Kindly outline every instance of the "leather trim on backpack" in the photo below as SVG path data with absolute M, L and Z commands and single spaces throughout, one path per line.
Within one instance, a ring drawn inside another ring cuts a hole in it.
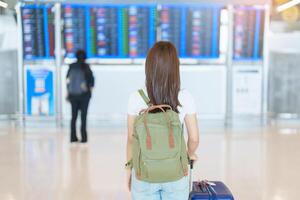
M 167 105 L 154 105 L 156 106 L 152 106 L 145 110 L 144 111 L 143 116 L 144 114 L 144 123 L 146 130 L 147 134 L 146 141 L 147 149 L 150 150 L 152 149 L 152 144 L 151 137 L 149 129 L 147 125 L 147 116 L 149 112 L 156 109 L 160 109 L 164 114 L 166 120 L 168 124 L 167 123 L 169 130 L 169 146 L 170 148 L 174 148 L 175 147 L 174 134 L 172 128 L 170 119 L 165 110 L 163 109 L 164 107 L 169 108 L 172 110 L 171 106 Z

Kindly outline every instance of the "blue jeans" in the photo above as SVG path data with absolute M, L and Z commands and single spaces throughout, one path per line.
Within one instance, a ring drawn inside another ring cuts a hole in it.
M 189 194 L 189 181 L 187 176 L 186 176 L 181 179 L 177 181 L 164 183 L 150 183 L 142 181 L 136 179 L 134 171 L 132 171 L 132 179 L 131 192 L 132 200 L 188 200 Z

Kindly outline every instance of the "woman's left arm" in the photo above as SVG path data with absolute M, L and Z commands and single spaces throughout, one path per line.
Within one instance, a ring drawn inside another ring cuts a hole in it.
M 127 126 L 128 130 L 127 141 L 127 151 L 126 155 L 127 161 L 130 161 L 132 158 L 132 144 L 133 138 L 134 122 L 136 116 L 132 115 L 128 115 L 127 118 Z M 127 171 L 127 178 L 128 188 L 130 191 L 131 185 L 131 168 L 128 168 Z
M 88 72 L 88 81 L 89 87 L 91 90 L 94 86 L 95 80 L 94 81 L 94 76 L 92 70 L 91 70 L 89 65 L 87 66 Z

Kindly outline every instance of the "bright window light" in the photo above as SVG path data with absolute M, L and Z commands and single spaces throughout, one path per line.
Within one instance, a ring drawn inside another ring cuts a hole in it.
M 292 0 L 288 2 L 281 5 L 277 7 L 277 11 L 280 12 L 281 12 L 294 6 L 300 3 L 300 0 Z
M 7 8 L 8 6 L 8 4 L 2 1 L 0 1 L 0 7 L 2 7 Z

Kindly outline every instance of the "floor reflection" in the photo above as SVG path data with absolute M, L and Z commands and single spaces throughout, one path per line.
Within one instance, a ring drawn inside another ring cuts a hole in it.
M 89 150 L 88 146 L 83 146 L 78 145 L 74 146 L 71 146 L 70 150 L 69 151 L 69 155 L 70 159 L 68 163 L 66 163 L 67 167 L 67 169 L 71 169 L 70 170 L 68 175 L 64 174 L 64 176 L 67 176 L 66 179 L 69 179 L 69 183 L 67 187 L 68 191 L 67 196 L 63 197 L 63 199 L 92 199 L 93 197 L 93 193 L 91 189 L 90 178 L 90 171 L 89 162 L 90 164 L 89 155 Z
M 68 130 L 40 129 L 23 131 L 14 130 L 0 136 L 0 200 L 39 200 L 43 199 L 64 200 L 125 200 L 130 199 L 125 182 L 125 171 L 124 166 L 125 160 L 126 130 L 109 129 L 105 130 L 99 129 L 90 130 L 90 139 L 87 145 L 78 144 L 70 145 Z M 300 128 L 294 127 L 292 131 L 275 126 L 266 128 L 241 130 L 216 130 L 203 132 L 200 137 L 199 160 L 195 166 L 194 179 L 222 180 L 227 184 L 234 194 L 236 200 L 280 200 L 299 199 L 300 177 L 299 169 L 300 163 Z

